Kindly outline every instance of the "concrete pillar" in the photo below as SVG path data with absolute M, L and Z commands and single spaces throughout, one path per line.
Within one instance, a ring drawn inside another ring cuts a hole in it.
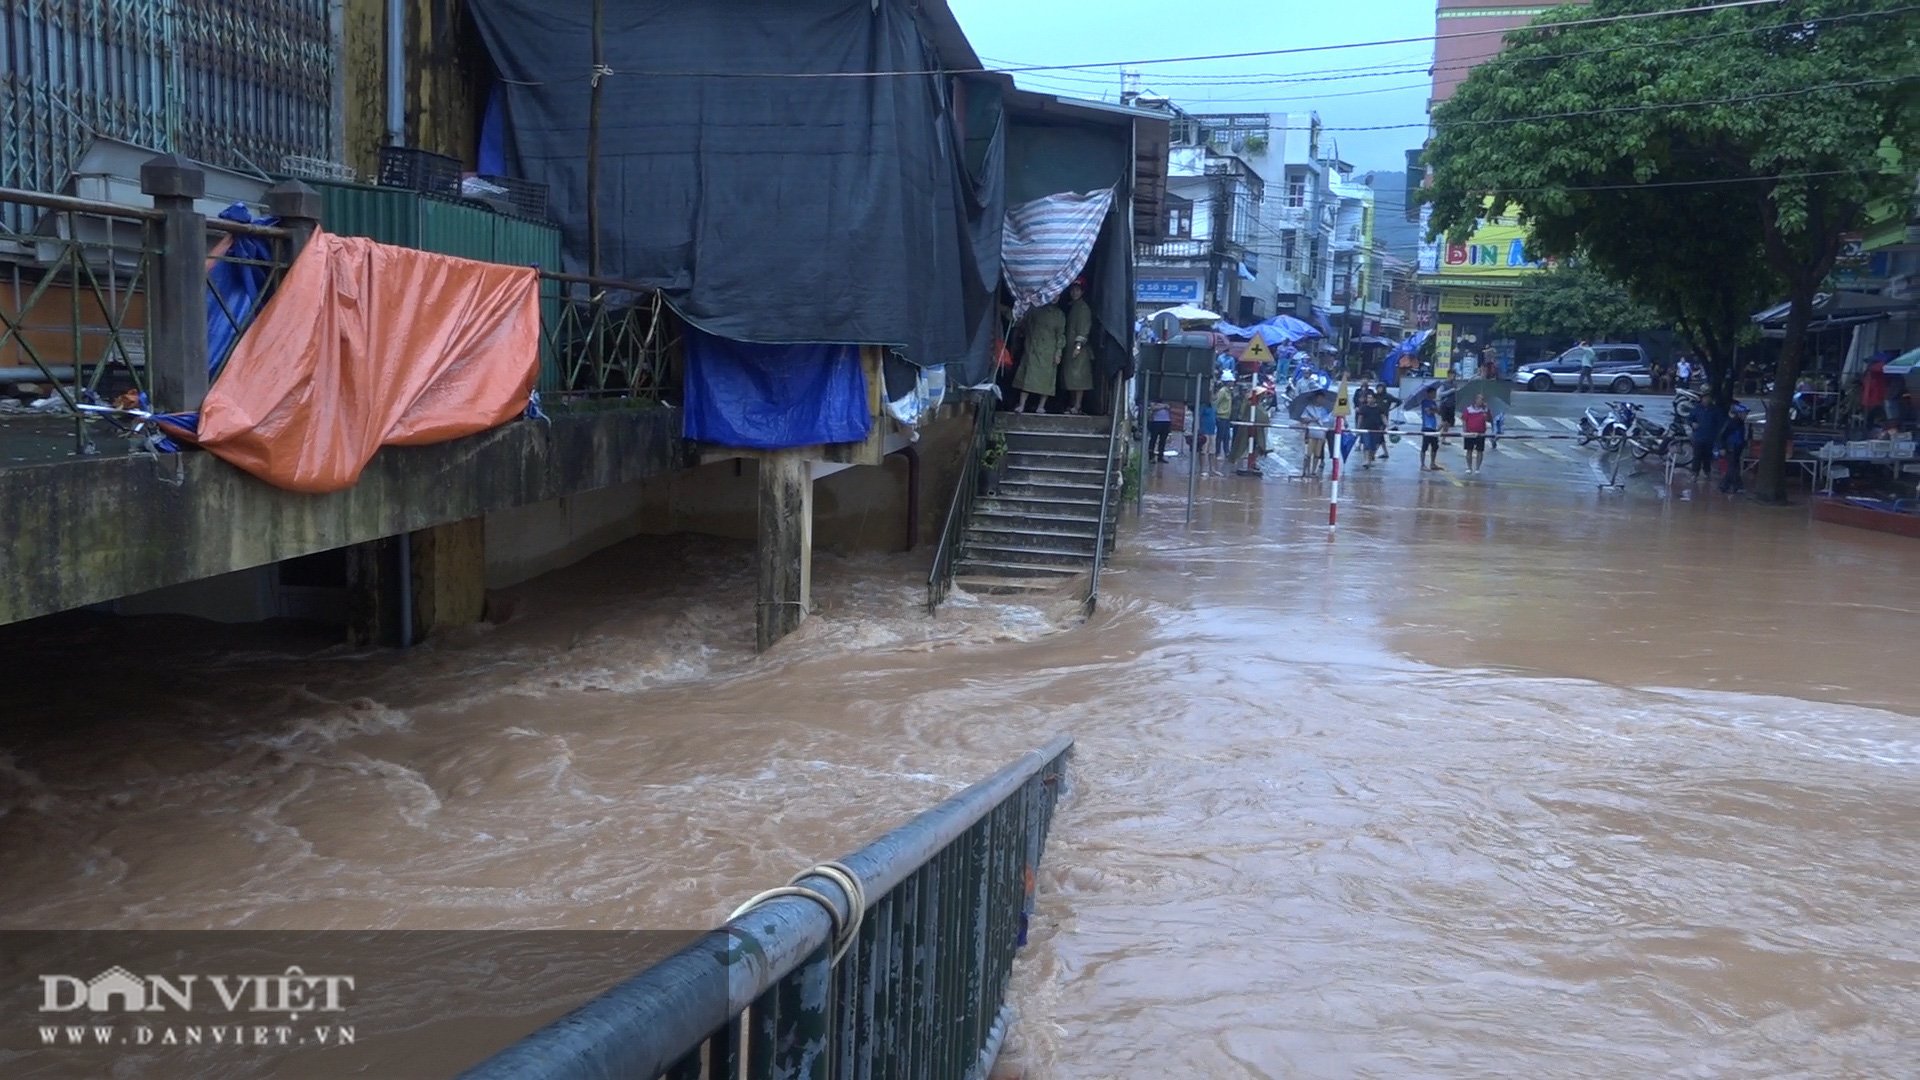
M 413 600 L 414 641 L 423 640 L 437 631 L 477 623 L 483 618 L 485 601 L 485 573 L 484 518 L 477 517 L 416 531 L 410 535 Z
M 387 537 L 352 545 L 347 548 L 347 638 L 350 645 L 357 647 L 393 647 L 401 644 L 400 537 Z
M 152 404 L 160 412 L 191 412 L 199 409 L 208 388 L 209 351 L 207 330 L 206 219 L 194 209 L 194 202 L 205 195 L 205 174 L 189 160 L 176 154 L 162 154 L 141 165 L 141 187 L 165 217 L 157 224 L 159 255 L 151 267 L 148 288 L 146 363 L 151 382 Z
M 268 213 L 294 234 L 294 255 L 320 225 L 323 203 L 322 197 L 315 189 L 297 180 L 286 180 L 266 190 L 265 200 Z
M 800 625 L 810 609 L 810 580 L 812 545 L 812 480 L 810 464 L 799 449 L 770 452 L 759 461 L 757 648 L 763 651 Z

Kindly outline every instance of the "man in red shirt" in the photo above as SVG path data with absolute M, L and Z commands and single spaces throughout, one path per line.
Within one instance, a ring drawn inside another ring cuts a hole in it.
M 1483 395 L 1477 395 L 1473 403 L 1464 409 L 1461 414 L 1464 436 L 1463 442 L 1466 460 L 1466 472 L 1478 473 L 1483 465 L 1491 414 Z

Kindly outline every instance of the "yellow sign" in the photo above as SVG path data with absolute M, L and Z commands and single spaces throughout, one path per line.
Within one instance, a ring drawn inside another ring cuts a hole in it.
M 1465 289 L 1443 288 L 1440 293 L 1439 311 L 1448 314 L 1503 314 L 1512 309 L 1516 289 Z
M 1240 359 L 1244 362 L 1254 362 L 1265 364 L 1273 361 L 1274 357 L 1270 350 L 1259 338 L 1255 337 L 1249 342 Z
M 1436 246 L 1435 265 L 1428 275 L 1438 277 L 1462 277 L 1504 279 L 1518 278 L 1542 269 L 1541 264 L 1528 259 L 1525 250 L 1527 231 L 1523 226 L 1503 221 L 1482 223 L 1465 243 L 1450 243 L 1442 239 Z
M 1351 412 L 1349 388 L 1347 380 L 1343 377 L 1337 396 L 1333 414 L 1338 418 L 1344 418 L 1349 416 Z
M 1450 378 L 1452 362 L 1454 326 L 1450 323 L 1442 323 L 1436 328 L 1435 343 L 1434 378 L 1445 379 Z

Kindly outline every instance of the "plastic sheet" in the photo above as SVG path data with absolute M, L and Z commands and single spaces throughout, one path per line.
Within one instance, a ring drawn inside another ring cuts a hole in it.
M 269 273 L 266 264 L 274 258 L 271 241 L 255 236 L 228 234 L 222 238 L 212 255 L 208 260 L 207 273 L 208 284 L 207 311 L 210 376 L 217 375 L 234 344 L 239 338 L 265 289 Z M 235 202 L 218 216 L 223 219 L 242 223 L 272 225 L 278 223 L 276 218 L 255 218 L 243 203 Z M 229 260 L 256 260 L 259 265 Z
M 687 439 L 733 447 L 776 449 L 866 440 L 871 430 L 867 381 L 857 345 L 768 345 L 731 341 L 688 326 L 685 337 L 686 358 L 684 435 Z
M 162 426 L 275 486 L 311 494 L 351 488 L 379 447 L 437 443 L 486 430 L 523 414 L 539 372 L 538 276 L 536 270 L 467 260 L 321 232 L 314 235 L 228 359 L 202 405 L 195 431 L 184 416 Z

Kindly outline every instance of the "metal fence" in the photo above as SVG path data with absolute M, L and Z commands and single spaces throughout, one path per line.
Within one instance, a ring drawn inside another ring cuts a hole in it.
M 564 273 L 542 272 L 542 373 L 539 387 L 544 400 L 630 399 L 659 404 L 677 386 L 683 347 L 679 321 L 658 292 L 626 282 Z
M 48 384 L 66 412 L 81 413 L 81 406 L 105 405 L 128 395 L 153 394 L 153 380 L 148 358 L 149 307 L 162 248 L 160 211 L 0 188 L 0 211 L 11 206 L 30 210 L 37 223 L 31 232 L 18 232 L 0 224 L 0 382 Z M 291 264 L 295 238 L 288 230 L 210 218 L 206 223 L 215 240 L 209 245 L 205 315 L 217 353 L 209 359 L 222 363 Z M 222 266 L 245 267 L 259 279 L 261 302 L 241 310 L 215 284 L 216 270 Z M 76 437 L 83 451 L 89 449 L 84 427 L 76 423 Z
M 1014 956 L 1025 939 L 1036 869 L 1062 786 L 1072 741 L 1063 735 L 839 862 L 815 868 L 681 951 L 467 1072 L 462 1080 L 575 1080 L 581 1078 L 709 1080 L 750 1078 L 985 1080 L 1012 1018 L 1006 997 Z
M 332 95 L 340 52 L 330 0 L 0 0 L 0 187 L 59 192 L 95 134 L 253 174 L 278 171 L 287 157 L 339 160 Z
M 1117 507 L 1114 487 L 1120 478 L 1116 469 L 1125 467 L 1121 451 L 1128 443 L 1122 433 L 1131 429 L 1122 423 L 1128 409 L 1123 390 L 1124 376 L 1116 373 L 1108 398 L 1110 426 L 1106 460 L 1104 465 L 1099 524 L 1096 531 L 1094 556 L 1083 606 L 1086 614 L 1091 616 L 1098 603 L 1100 577 L 1109 551 L 1117 541 L 1117 529 L 1113 521 Z
M 966 529 L 971 516 L 978 486 L 981 459 L 992 436 L 996 399 L 992 393 L 973 394 L 976 411 L 976 426 L 964 460 L 928 580 L 927 605 L 928 614 L 933 615 L 950 594 Z

